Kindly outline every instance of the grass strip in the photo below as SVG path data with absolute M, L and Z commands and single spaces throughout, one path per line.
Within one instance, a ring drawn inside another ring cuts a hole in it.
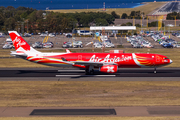
M 65 106 L 71 107 L 74 106 L 84 106 L 82 107 L 91 106 L 105 106 L 105 107 L 109 106 L 113 107 L 114 106 L 143 106 L 176 105 L 180 105 L 180 81 L 102 81 L 44 81 L 4 81 L 0 83 L 0 106 Z
M 146 15 L 155 10 L 159 8 L 165 4 L 167 2 L 146 2 L 148 3 L 141 6 L 133 8 L 107 8 L 106 11 L 104 11 L 101 9 L 77 9 L 61 10 L 47 10 L 50 11 L 64 13 L 74 13 L 79 12 L 77 13 L 84 12 L 105 12 L 109 14 L 111 14 L 112 11 L 115 11 L 117 14 L 122 15 L 124 13 L 126 13 L 128 16 L 131 12 L 132 11 L 140 11 L 145 13 L 145 15 Z

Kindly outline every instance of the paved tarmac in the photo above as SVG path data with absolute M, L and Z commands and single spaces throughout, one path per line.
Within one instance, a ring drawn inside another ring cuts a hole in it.
M 155 116 L 180 116 L 180 106 L 134 106 L 136 107 L 129 106 L 125 106 L 123 107 L 0 107 L 0 117 L 18 117 L 41 116 L 111 116 L 126 117 L 124 116 L 133 117 L 146 116 L 150 117 Z

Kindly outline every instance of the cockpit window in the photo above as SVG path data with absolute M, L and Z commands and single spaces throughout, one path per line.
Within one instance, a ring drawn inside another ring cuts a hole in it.
M 166 57 L 166 58 L 163 59 L 170 59 Z

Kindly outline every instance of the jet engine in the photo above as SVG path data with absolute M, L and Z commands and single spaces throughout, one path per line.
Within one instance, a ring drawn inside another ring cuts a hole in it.
M 110 73 L 116 73 L 118 69 L 118 66 L 116 65 L 106 65 L 99 68 L 100 73 L 101 72 Z

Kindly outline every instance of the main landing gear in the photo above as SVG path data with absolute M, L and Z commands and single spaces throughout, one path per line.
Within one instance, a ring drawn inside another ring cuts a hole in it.
M 156 67 L 154 67 L 154 74 L 158 73 L 156 71 Z
M 86 68 L 85 73 L 86 71 L 86 75 L 93 75 L 94 73 L 94 66 L 89 66 L 89 68 Z

